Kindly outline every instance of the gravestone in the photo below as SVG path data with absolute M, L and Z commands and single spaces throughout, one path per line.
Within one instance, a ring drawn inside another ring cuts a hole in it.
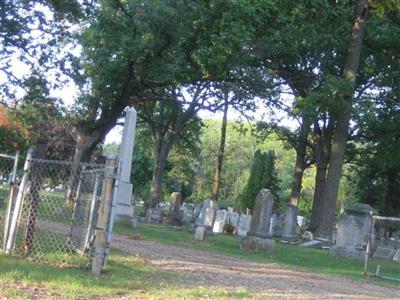
M 228 222 L 232 225 L 233 225 L 235 229 L 234 232 L 237 234 L 239 230 L 239 226 L 240 214 L 235 212 L 231 213 L 228 212 L 227 217 L 227 222 Z
M 300 242 L 301 241 L 301 237 L 297 232 L 297 216 L 298 210 L 297 206 L 291 204 L 287 204 L 286 207 L 284 219 L 284 225 L 282 237 L 282 241 L 288 243 L 295 244 Z
M 213 232 L 216 233 L 221 233 L 223 232 L 223 228 L 225 224 L 227 216 L 227 211 L 225 210 L 218 210 L 216 214 L 216 216 L 213 228 Z
M 177 226 L 177 225 L 181 225 L 181 214 L 180 209 L 182 202 L 182 197 L 181 193 L 177 192 L 173 192 L 171 195 L 171 198 L 169 210 L 169 220 L 171 224 Z
M 194 209 L 195 209 L 193 205 L 189 204 L 182 208 L 182 223 L 184 224 L 188 224 L 194 221 Z
M 125 122 L 122 137 L 118 158 L 118 169 L 117 171 L 118 187 L 114 196 L 116 200 L 116 206 L 115 217 L 116 221 L 131 220 L 134 213 L 134 208 L 132 204 L 132 192 L 133 186 L 130 181 L 132 164 L 133 150 L 135 139 L 135 133 L 137 113 L 134 108 L 129 108 L 126 112 Z
M 240 245 L 241 249 L 258 251 L 267 250 L 271 250 L 275 243 L 270 237 L 270 224 L 272 213 L 273 206 L 274 202 L 273 195 L 269 189 L 263 189 L 257 194 L 255 202 L 254 214 L 251 220 L 250 229 L 246 237 L 242 238 Z
M 330 249 L 331 253 L 340 256 L 357 259 L 363 258 L 365 254 L 365 250 L 368 239 L 371 218 L 370 217 L 370 213 L 376 213 L 376 210 L 366 204 L 356 203 L 346 208 L 345 213 L 338 225 L 336 240 L 335 246 Z
M 278 237 L 282 235 L 281 216 L 282 215 L 278 212 L 276 212 L 272 215 L 271 219 L 270 230 L 270 235 L 273 237 Z
M 213 223 L 214 213 L 214 202 L 210 199 L 208 199 L 203 201 L 203 205 L 200 212 L 199 216 L 196 222 L 196 225 L 203 226 L 205 226 L 207 230 L 211 229 L 212 223 Z
M 206 230 L 205 226 L 197 226 L 195 230 L 195 240 L 198 240 L 203 241 L 205 238 Z
M 249 230 L 250 230 L 250 226 L 252 217 L 250 214 L 241 214 L 239 219 L 238 226 L 237 235 L 242 237 L 246 236 Z
M 157 208 L 149 208 L 147 211 L 146 218 L 146 222 L 149 223 L 161 223 L 163 220 L 164 215 L 161 209 Z

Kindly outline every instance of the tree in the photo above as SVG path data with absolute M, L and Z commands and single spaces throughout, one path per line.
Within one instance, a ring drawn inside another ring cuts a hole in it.
M 249 178 L 242 194 L 238 200 L 238 205 L 242 208 L 248 208 L 253 209 L 255 204 L 255 198 L 257 194 L 261 189 L 266 188 L 270 189 L 272 193 L 276 196 L 279 189 L 279 185 L 278 180 L 275 173 L 275 155 L 273 151 L 265 152 L 264 153 L 258 150 L 254 153 L 254 157 L 251 169 Z

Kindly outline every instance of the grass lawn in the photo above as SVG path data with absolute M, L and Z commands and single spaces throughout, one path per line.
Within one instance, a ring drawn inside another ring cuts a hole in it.
M 67 298 L 102 298 L 107 299 L 124 295 L 134 299 L 172 299 L 176 298 L 195 299 L 203 298 L 232 299 L 248 299 L 252 297 L 245 291 L 235 291 L 223 289 L 209 289 L 200 286 L 192 288 L 186 287 L 182 284 L 183 279 L 177 274 L 160 270 L 148 265 L 146 261 L 138 257 L 126 256 L 115 250 L 110 255 L 105 273 L 98 277 L 91 275 L 86 268 L 56 268 L 50 265 L 38 264 L 20 259 L 10 257 L 0 254 L 0 298 L 23 299 L 32 297 L 45 298 L 51 297 L 56 298 L 60 296 Z
M 240 238 L 236 236 L 230 236 L 221 234 L 217 235 L 208 235 L 205 241 L 198 241 L 194 240 L 194 234 L 189 232 L 184 229 L 180 230 L 173 230 L 166 226 L 140 223 L 138 228 L 134 229 L 121 225 L 116 225 L 115 232 L 127 235 L 139 234 L 141 239 L 158 241 L 163 243 L 179 245 L 195 249 L 233 256 L 264 263 L 275 263 L 286 267 L 333 275 L 338 275 L 360 280 L 377 283 L 382 285 L 399 286 L 398 282 L 391 281 L 380 279 L 373 279 L 363 276 L 364 261 L 341 258 L 331 255 L 326 250 L 305 248 L 277 243 L 275 249 L 271 252 L 253 252 L 243 251 L 239 249 Z M 400 279 L 400 265 L 393 262 L 383 261 L 382 269 Z

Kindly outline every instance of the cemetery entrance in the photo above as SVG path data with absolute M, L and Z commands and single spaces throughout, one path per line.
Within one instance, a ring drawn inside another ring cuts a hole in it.
M 19 162 L 19 155 L 0 155 L 1 196 L 0 203 L 0 243 L 2 251 L 6 254 L 25 258 L 38 262 L 45 262 L 60 266 L 83 264 L 88 265 L 90 260 L 92 272 L 99 273 L 106 259 L 111 231 L 112 203 L 112 194 L 114 181 L 115 159 L 109 159 L 103 164 L 76 163 L 67 161 L 48 160 L 40 158 L 40 151 L 38 147 L 36 152 L 29 150 L 24 160 Z

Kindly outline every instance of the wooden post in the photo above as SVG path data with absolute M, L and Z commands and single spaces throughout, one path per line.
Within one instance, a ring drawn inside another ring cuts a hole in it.
M 113 188 L 116 160 L 114 156 L 108 155 L 106 161 L 106 168 L 102 186 L 102 190 L 100 198 L 99 214 L 98 215 L 97 225 L 95 229 L 95 233 L 94 246 L 91 264 L 91 273 L 95 275 L 100 275 L 103 263 L 108 252 L 108 248 L 109 246 L 106 239 L 107 235 L 107 231 L 112 202 Z

